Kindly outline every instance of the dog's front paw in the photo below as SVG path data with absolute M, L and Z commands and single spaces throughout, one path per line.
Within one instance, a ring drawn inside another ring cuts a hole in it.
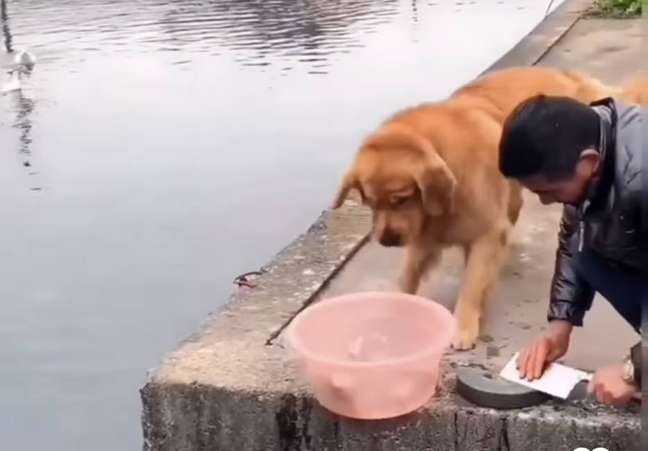
M 479 334 L 479 316 L 476 312 L 469 310 L 461 309 L 456 313 L 457 323 L 457 330 L 452 345 L 455 350 L 464 351 L 474 348 Z
M 452 343 L 452 347 L 456 350 L 461 351 L 465 351 L 473 349 L 475 346 L 478 335 L 478 331 L 469 330 L 465 330 L 459 329 L 455 335 Z

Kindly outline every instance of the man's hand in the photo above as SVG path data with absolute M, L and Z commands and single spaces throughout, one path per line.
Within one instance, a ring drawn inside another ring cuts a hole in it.
M 546 331 L 533 343 L 518 356 L 517 367 L 521 378 L 525 378 L 530 381 L 540 378 L 544 372 L 548 363 L 553 362 L 563 356 L 568 351 L 570 335 L 573 327 L 569 322 L 560 320 L 553 320 L 549 325 Z
M 593 394 L 598 401 L 609 405 L 618 406 L 626 405 L 631 399 L 638 389 L 635 385 L 629 384 L 623 379 L 624 370 L 622 364 L 617 364 L 602 368 L 596 371 L 588 387 L 588 392 Z

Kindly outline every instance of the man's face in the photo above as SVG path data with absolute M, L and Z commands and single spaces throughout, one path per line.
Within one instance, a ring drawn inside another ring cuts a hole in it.
M 581 204 L 586 198 L 589 185 L 595 175 L 598 168 L 599 158 L 598 153 L 592 153 L 586 152 L 577 164 L 573 175 L 568 178 L 557 180 L 550 180 L 541 175 L 536 175 L 520 180 L 520 183 L 528 189 L 538 195 L 540 201 L 544 204 L 560 203 L 564 204 L 577 205 Z

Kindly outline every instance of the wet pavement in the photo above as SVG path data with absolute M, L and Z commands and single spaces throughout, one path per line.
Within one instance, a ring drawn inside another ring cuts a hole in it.
M 4 448 L 13 450 L 123 450 L 140 448 L 140 403 L 137 391 L 148 368 L 156 365 L 162 354 L 195 329 L 207 313 L 223 305 L 235 275 L 256 268 L 306 228 L 327 204 L 349 157 L 362 136 L 398 107 L 442 97 L 486 68 L 542 20 L 547 4 L 530 0 L 426 1 L 162 1 L 0 0 L 0 68 L 11 65 L 13 51 L 28 47 L 39 59 L 32 75 L 23 80 L 23 90 L 0 97 L 0 254 L 0 361 L 0 432 Z

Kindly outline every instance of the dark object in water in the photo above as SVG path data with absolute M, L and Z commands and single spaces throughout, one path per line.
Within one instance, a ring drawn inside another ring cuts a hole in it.
M 234 279 L 233 283 L 239 286 L 239 287 L 256 288 L 257 284 L 253 282 L 253 279 L 257 277 L 262 275 L 265 271 L 252 271 L 245 273 L 238 276 Z

